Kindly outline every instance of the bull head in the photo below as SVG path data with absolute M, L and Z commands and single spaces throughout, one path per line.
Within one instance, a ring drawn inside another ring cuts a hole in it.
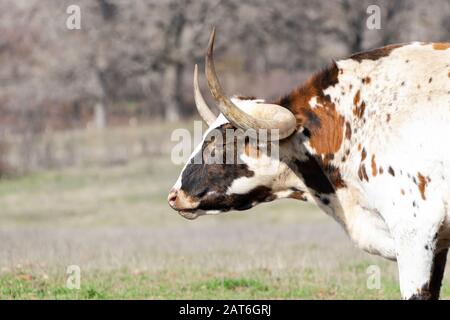
M 216 118 L 199 90 L 197 65 L 194 70 L 194 97 L 199 114 L 209 126 L 201 144 L 197 147 L 186 164 L 168 197 L 169 205 L 187 219 L 194 219 L 200 215 L 235 210 L 246 210 L 260 203 L 288 197 L 306 200 L 307 192 L 303 183 L 291 168 L 295 158 L 293 154 L 296 148 L 293 144 L 298 145 L 297 132 L 297 122 L 293 113 L 288 109 L 276 104 L 268 104 L 260 100 L 229 99 L 223 92 L 215 71 L 213 53 L 215 34 L 214 29 L 210 37 L 205 62 L 205 70 L 208 87 L 222 113 Z M 209 161 L 213 154 L 217 159 L 217 154 L 230 147 L 236 154 L 239 163 L 217 163 Z M 237 146 L 240 136 L 250 133 L 257 136 L 263 131 L 267 131 L 266 140 L 253 146 L 246 137 L 242 149 Z M 279 149 L 276 159 L 269 155 L 266 146 L 275 141 Z M 231 130 L 234 134 L 230 139 L 226 132 Z M 218 133 L 227 138 L 216 139 Z M 194 160 L 201 159 L 200 163 Z

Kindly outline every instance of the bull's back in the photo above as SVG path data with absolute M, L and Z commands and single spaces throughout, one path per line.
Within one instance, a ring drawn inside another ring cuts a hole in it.
M 398 157 L 398 152 L 412 156 L 434 157 L 440 159 L 449 158 L 450 150 L 447 150 L 447 141 L 450 137 L 450 43 L 414 43 L 392 47 L 389 51 L 384 48 L 384 55 L 374 53 L 372 57 L 366 53 L 363 57 L 358 56 L 338 62 L 339 67 L 343 69 L 339 79 L 340 90 L 347 90 L 346 101 L 341 102 L 338 107 L 340 112 L 348 118 L 360 143 L 371 144 L 374 149 L 384 154 L 391 153 Z
M 339 101 L 336 108 L 347 120 L 352 130 L 349 143 L 342 146 L 342 151 L 349 147 L 351 151 L 349 161 L 343 164 L 345 174 L 349 175 L 348 179 L 362 179 L 355 174 L 363 166 L 367 172 L 369 183 L 383 180 L 383 186 L 392 179 L 401 184 L 401 176 L 405 174 L 405 180 L 418 181 L 419 174 L 428 177 L 439 192 L 446 193 L 450 174 L 450 43 L 413 43 L 403 45 L 392 46 L 361 54 L 337 62 L 340 71 L 338 84 L 325 92 L 333 99 Z M 366 184 L 365 175 L 360 175 Z

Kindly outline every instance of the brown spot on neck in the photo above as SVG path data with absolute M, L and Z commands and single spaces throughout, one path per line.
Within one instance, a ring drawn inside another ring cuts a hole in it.
M 334 159 L 334 154 L 330 153 L 332 154 L 326 154 L 323 159 L 323 162 L 326 164 L 330 163 L 330 161 Z
M 365 109 L 365 102 L 363 101 L 362 100 L 360 104 L 355 104 L 355 107 L 353 109 L 353 113 L 356 117 L 361 118 L 363 117 Z M 358 102 L 359 100 L 359 90 L 358 92 Z M 355 103 L 356 96 L 355 95 L 354 102 Z
M 372 175 L 375 177 L 377 174 L 377 168 L 375 160 L 375 155 L 373 154 L 371 159 Z
M 324 90 L 329 87 L 334 86 L 338 81 L 338 76 L 339 70 L 334 62 L 330 67 L 316 74 L 303 85 L 275 103 L 290 109 L 296 117 L 298 125 L 303 127 L 308 130 L 310 146 L 314 149 L 317 154 L 331 154 L 338 151 L 342 143 L 344 135 L 344 117 L 338 113 L 334 104 L 331 100 L 329 96 L 324 94 Z M 316 99 L 316 105 L 311 107 L 309 103 L 314 96 Z
M 364 163 L 363 165 L 362 163 L 359 167 L 358 172 L 358 176 L 362 182 L 364 180 L 369 181 L 369 180 L 365 167 Z
M 318 107 L 314 109 L 315 116 L 316 116 L 321 124 L 310 129 L 311 134 L 309 142 L 312 148 L 319 154 L 325 154 L 334 153 L 338 151 L 341 145 L 343 138 L 344 117 L 336 112 L 334 104 L 332 104 L 326 107 Z
M 352 133 L 351 130 L 351 126 L 349 122 L 347 120 L 346 125 L 346 127 L 345 136 L 347 140 L 350 140 L 351 138 Z
M 324 170 L 329 180 L 336 190 L 347 187 L 346 186 L 346 184 L 342 178 L 339 168 L 329 164 L 324 164 Z
M 365 149 L 366 148 L 363 148 L 361 154 L 361 162 L 364 161 L 367 155 L 367 153 Z
M 360 90 L 358 90 L 353 99 L 354 108 L 353 109 L 353 115 L 354 115 L 359 118 L 362 118 L 363 115 L 365 110 L 365 103 L 364 101 L 360 101 Z
M 360 98 L 360 90 L 358 90 L 354 97 L 353 102 L 353 103 L 356 108 L 359 104 Z
M 430 180 L 426 178 L 419 172 L 418 171 L 418 176 L 419 182 L 418 186 L 421 196 L 423 200 L 426 200 L 426 194 L 425 196 L 426 187 L 428 183 Z

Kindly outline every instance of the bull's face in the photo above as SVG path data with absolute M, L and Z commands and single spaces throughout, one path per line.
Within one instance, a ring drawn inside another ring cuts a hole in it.
M 307 195 L 305 186 L 291 168 L 298 139 L 296 131 L 296 119 L 290 111 L 278 105 L 265 104 L 262 100 L 252 100 L 228 99 L 222 92 L 215 73 L 212 55 L 214 31 L 210 40 L 206 60 L 206 74 L 209 87 L 222 113 L 216 118 L 206 104 L 198 88 L 196 67 L 194 75 L 194 87 L 196 104 L 200 114 L 209 126 L 201 144 L 197 147 L 183 169 L 176 183 L 170 192 L 168 198 L 169 205 L 187 219 L 193 219 L 201 215 L 217 213 L 232 210 L 246 210 L 260 203 L 288 197 L 305 200 Z
M 288 198 L 305 199 L 305 187 L 291 168 L 291 160 L 293 137 L 282 141 L 262 142 L 257 141 L 247 135 L 243 130 L 237 129 L 221 115 L 211 126 L 205 134 L 202 142 L 196 149 L 183 169 L 176 183 L 169 194 L 168 199 L 169 205 L 187 219 L 194 219 L 200 215 L 217 213 L 232 210 L 246 210 L 260 203 L 282 198 Z

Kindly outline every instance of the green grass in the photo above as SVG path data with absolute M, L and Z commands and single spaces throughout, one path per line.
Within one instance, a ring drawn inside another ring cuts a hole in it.
M 42 278 L 42 275 L 22 272 L 3 273 L 0 277 L 0 299 L 343 299 L 398 299 L 399 293 L 396 282 L 389 278 L 382 281 L 380 290 L 370 290 L 364 287 L 365 281 L 363 277 L 354 278 L 350 275 L 332 277 L 325 283 L 317 273 L 312 277 L 305 277 L 300 273 L 291 272 L 281 277 L 276 277 L 262 270 L 255 270 L 241 274 L 225 273 L 221 272 L 204 274 L 175 274 L 170 271 L 155 273 L 134 273 L 124 269 L 106 272 L 101 270 L 94 271 L 81 275 L 81 285 L 79 290 L 66 288 L 64 274 Z

